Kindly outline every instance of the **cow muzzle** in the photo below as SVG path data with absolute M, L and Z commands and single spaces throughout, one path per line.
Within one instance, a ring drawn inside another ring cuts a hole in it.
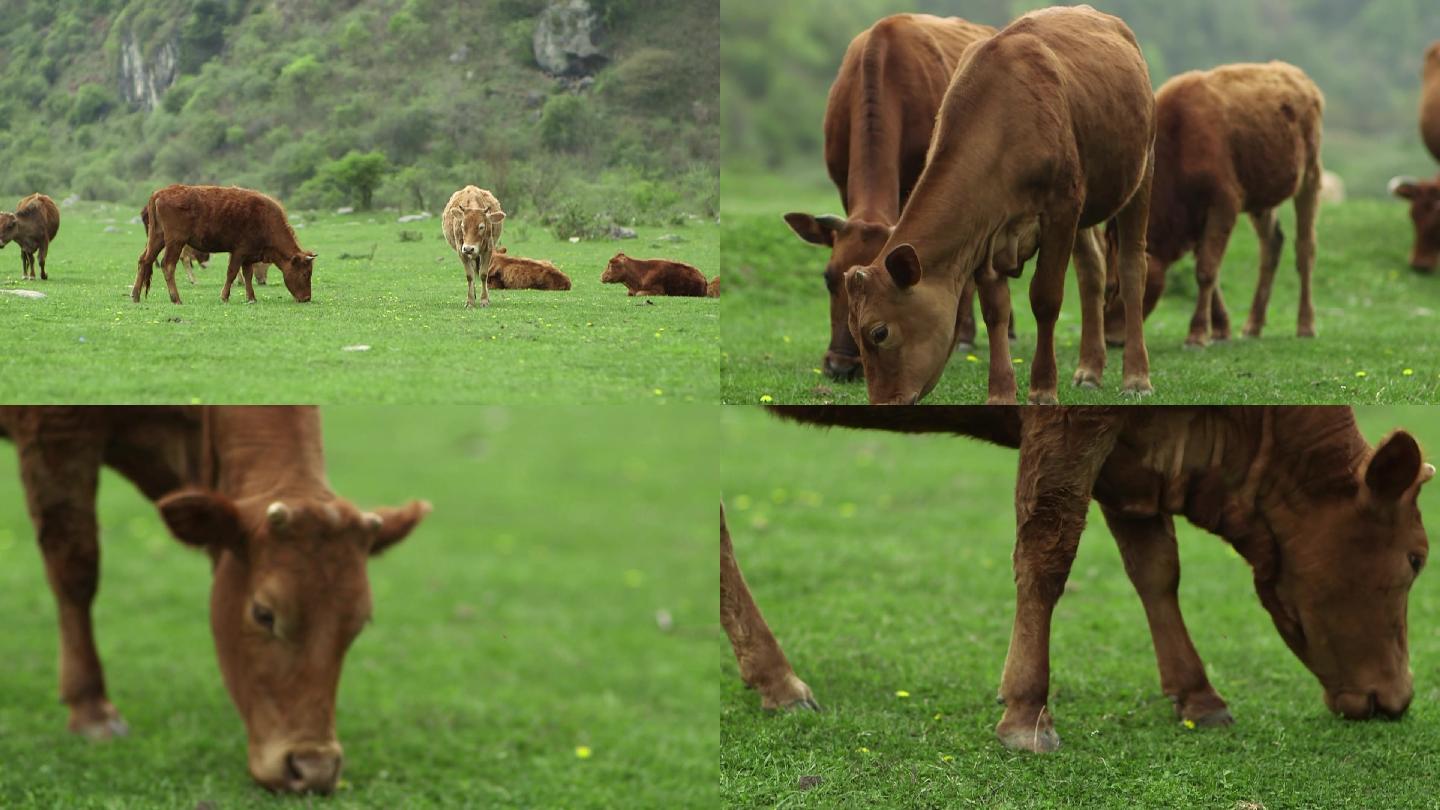
M 1405 714 L 1413 698 L 1413 688 L 1408 677 L 1403 683 L 1391 688 L 1368 691 L 1349 691 L 1333 693 L 1326 689 L 1325 697 L 1326 703 L 1331 711 L 1350 720 L 1366 720 L 1377 716 L 1389 719 L 1398 719 Z
M 859 357 L 830 351 L 825 354 L 823 361 L 823 369 L 826 375 L 835 380 L 845 382 L 853 381 L 860 373 L 862 365 Z
M 343 763 L 342 747 L 336 742 L 331 743 L 302 745 L 287 749 L 278 749 L 262 763 L 252 763 L 252 776 L 264 787 L 279 793 L 309 793 L 328 794 L 334 791 L 338 782 Z
M 460 251 L 466 256 L 475 256 L 478 252 L 478 248 L 476 245 L 468 244 L 463 244 Z

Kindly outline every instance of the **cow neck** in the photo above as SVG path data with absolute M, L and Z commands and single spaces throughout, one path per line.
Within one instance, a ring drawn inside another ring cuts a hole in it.
M 236 501 L 309 499 L 330 500 L 334 497 L 325 479 L 319 413 L 308 407 L 217 407 L 210 409 L 206 425 L 207 443 L 210 447 L 209 486 Z
M 903 105 L 903 88 L 885 86 L 889 55 L 889 36 L 872 34 L 867 39 L 858 67 L 858 95 L 850 106 L 850 138 L 847 173 L 846 213 L 849 218 L 889 226 L 900 218 L 900 154 L 903 144 L 901 128 L 905 121 Z

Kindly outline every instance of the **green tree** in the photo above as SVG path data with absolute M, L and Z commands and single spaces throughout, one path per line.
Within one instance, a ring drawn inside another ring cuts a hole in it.
M 322 166 L 319 173 L 322 178 L 354 201 L 361 210 L 371 209 L 374 192 L 390 170 L 388 158 L 379 150 L 363 153 L 353 149 L 343 157 Z

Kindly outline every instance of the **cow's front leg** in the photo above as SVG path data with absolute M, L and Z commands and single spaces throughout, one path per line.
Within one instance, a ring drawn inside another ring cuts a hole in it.
M 1063 591 L 1085 523 L 1087 507 L 1097 471 L 1114 444 L 1117 425 L 1107 424 L 1103 416 L 1087 417 L 1083 409 L 1027 409 L 1022 421 L 1021 454 L 1016 490 L 1017 536 L 1014 559 L 1016 590 L 1016 614 L 999 695 L 1006 707 L 995 733 L 1006 747 L 1035 752 L 1055 751 L 1060 744 L 1048 706 L 1050 624 L 1054 608 Z
M 479 256 L 474 259 L 476 269 L 475 274 L 479 278 L 481 285 L 481 296 L 479 302 L 480 308 L 487 308 L 490 304 L 490 300 L 488 294 L 488 282 L 489 262 L 488 258 L 484 267 L 481 266 Z
M 1137 518 L 1123 516 L 1102 507 L 1106 521 L 1117 543 L 1127 572 L 1142 602 L 1152 635 L 1163 693 L 1173 701 L 1178 717 L 1199 726 L 1229 725 L 1232 719 L 1225 702 L 1211 686 L 1184 623 L 1178 602 L 1180 571 L 1178 552 L 1172 517 L 1168 516 Z
M 251 264 L 243 262 L 240 265 L 246 292 L 247 303 L 255 303 L 256 299 L 252 283 L 253 273 Z
M 228 302 L 230 297 L 232 286 L 239 275 L 241 264 L 237 254 L 231 252 L 227 266 L 226 276 L 221 293 L 221 298 L 222 302 Z M 169 259 L 167 250 L 166 262 Z
M 735 558 L 722 504 L 721 508 L 720 601 L 721 621 L 730 640 L 743 681 L 761 694 L 763 709 L 799 708 L 819 709 L 811 691 L 795 674 L 754 600 L 745 581 Z
M 466 273 L 467 283 L 468 287 L 467 300 L 465 307 L 467 309 L 474 309 L 476 299 L 474 290 L 475 280 L 475 272 L 472 266 L 471 260 L 462 255 L 461 261 Z
M 98 528 L 94 509 L 100 459 L 97 443 L 83 440 L 72 443 L 49 439 L 19 447 L 28 508 L 45 562 L 47 578 L 57 601 L 60 632 L 60 695 L 70 710 L 68 729 L 93 739 L 105 739 L 126 733 L 129 729 L 107 697 L 102 668 L 94 642 L 91 609 L 98 588 L 99 568 Z
M 1017 386 L 1014 367 L 1011 361 L 1007 324 L 1013 322 L 1008 280 L 987 267 L 981 269 L 973 278 L 980 296 L 982 317 L 986 325 L 989 354 L 989 369 L 987 385 L 987 404 L 1016 404 Z

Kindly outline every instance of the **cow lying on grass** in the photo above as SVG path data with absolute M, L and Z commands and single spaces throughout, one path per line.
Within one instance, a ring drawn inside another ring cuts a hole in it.
M 570 278 L 549 261 L 510 256 L 504 247 L 496 249 L 492 257 L 487 277 L 488 288 L 497 289 L 528 289 L 552 291 L 568 291 L 572 287 Z
M 499 202 L 491 192 L 469 185 L 454 193 L 447 203 L 442 213 L 442 230 L 452 249 L 456 250 L 466 274 L 468 286 L 466 309 L 474 308 L 477 304 L 474 290 L 476 279 L 480 281 L 482 290 L 479 307 L 489 307 L 488 278 L 492 257 L 501 236 L 505 214 Z
M 850 267 L 872 265 L 889 236 L 924 167 L 932 133 L 949 81 L 966 47 L 995 34 L 996 29 L 957 18 L 943 18 L 922 14 L 896 14 L 879 20 L 850 43 L 828 97 L 824 123 L 824 156 L 829 175 L 840 194 L 846 217 L 789 213 L 784 220 L 805 241 L 831 249 L 824 277 L 830 300 L 830 343 L 821 364 L 827 376 L 848 382 L 861 372 L 861 354 L 848 325 L 848 299 L 842 277 Z M 974 344 L 973 284 L 966 287 L 957 316 L 957 340 Z
M 343 755 L 335 731 L 336 693 L 344 654 L 371 616 L 367 561 L 405 538 L 430 509 L 415 501 L 403 508 L 364 512 L 331 491 L 325 477 L 319 417 L 314 408 L 213 407 L 207 408 L 0 407 L 0 434 L 16 444 L 29 510 L 59 611 L 61 640 L 60 695 L 69 708 L 69 730 L 98 740 L 127 733 L 127 726 L 109 700 L 92 631 L 91 610 L 100 572 L 95 500 L 101 467 L 106 464 L 133 482 L 155 505 L 177 540 L 208 552 L 212 565 L 211 621 L 221 673 L 247 728 L 250 774 L 271 790 L 331 792 L 340 776 Z
M 245 267 L 262 261 L 280 267 L 287 288 L 296 300 L 303 303 L 311 300 L 311 280 L 316 253 L 302 251 L 281 204 L 260 192 L 234 187 L 176 185 L 154 191 L 141 215 L 147 234 L 147 244 L 139 259 L 131 300 L 138 303 L 142 290 L 148 295 L 154 263 L 164 249 L 162 268 L 172 303 L 182 303 L 175 282 L 175 268 L 186 245 L 199 252 L 229 254 L 229 262 L 220 300 L 228 302 L 232 284 Z M 250 272 L 244 276 L 247 303 L 255 301 Z
M 13 240 L 20 245 L 22 260 L 22 278 L 34 279 L 38 254 L 38 263 L 41 280 L 49 280 L 45 267 L 49 244 L 57 236 L 60 220 L 59 209 L 50 197 L 36 192 L 20 200 L 14 213 L 0 212 L 0 249 Z
M 1081 360 L 1073 382 L 1086 387 L 1099 387 L 1106 359 L 1103 331 L 1105 271 L 1099 248 L 1088 228 L 1118 219 L 1122 293 L 1128 309 L 1123 392 L 1141 395 L 1152 392 L 1142 330 L 1143 250 L 1150 194 L 1154 99 L 1146 64 L 1132 32 L 1121 20 L 1086 7 L 1048 9 L 1028 14 L 967 50 L 954 74 L 938 117 L 925 170 L 875 262 L 846 271 L 850 329 L 859 342 L 870 403 L 914 404 L 939 382 L 956 342 L 955 321 L 962 289 L 975 279 L 990 342 L 989 400 L 1013 403 L 1017 392 L 1007 335 L 1011 309 L 1006 277 L 1018 277 L 1029 258 L 1040 253 L 1029 294 L 1037 325 L 1037 347 L 1031 369 L 1029 399 L 1036 404 L 1057 402 L 1055 325 L 1061 308 L 1066 270 L 1073 252 L 1082 300 Z
M 690 265 L 665 259 L 635 259 L 619 252 L 609 262 L 601 278 L 601 283 L 621 283 L 625 285 L 630 296 L 663 296 L 708 297 L 708 282 L 704 275 L 696 268 Z
M 1410 265 L 1416 272 L 1431 273 L 1440 265 L 1440 175 L 1433 181 L 1423 181 L 1412 178 L 1396 178 L 1390 182 L 1390 193 L 1410 202 L 1415 241 L 1411 252 Z M 1422 140 L 1433 157 L 1440 162 L 1440 41 L 1435 41 L 1427 51 L 1424 66 L 1420 118 Z
M 720 297 L 720 277 L 717 275 L 710 280 L 707 286 L 707 297 L 718 298 Z
M 1428 555 L 1428 542 L 1417 505 L 1418 491 L 1435 474 L 1412 435 L 1397 429 L 1372 450 L 1360 434 L 1349 407 L 1259 407 L 1089 408 L 942 407 L 891 409 L 821 406 L 775 407 L 779 416 L 807 423 L 914 433 L 953 433 L 1019 449 L 1020 461 L 1016 487 L 1015 622 L 999 694 L 1006 708 L 995 732 L 1007 747 L 1044 753 L 1059 747 L 1049 704 L 1049 644 L 1051 616 L 1065 586 L 1092 499 L 1098 502 L 1148 617 L 1164 691 L 1181 719 L 1199 726 L 1232 723 L 1227 706 L 1211 685 L 1183 622 L 1177 597 L 1180 570 L 1173 519 L 1178 515 L 1223 538 L 1251 565 L 1258 597 L 1286 644 L 1320 681 L 1328 709 L 1351 719 L 1402 716 L 1413 697 L 1406 628 L 1408 594 Z M 721 511 L 721 616 L 746 682 L 761 692 L 764 707 L 816 706 L 810 690 L 795 675 L 755 605 L 734 558 Z
M 1156 94 L 1155 172 L 1151 196 L 1147 243 L 1148 271 L 1143 313 L 1148 317 L 1164 289 L 1166 268 L 1194 249 L 1199 292 L 1186 346 L 1205 347 L 1211 336 L 1222 341 L 1230 337 L 1229 319 L 1217 279 L 1229 238 L 1240 213 L 1248 214 L 1261 244 L 1260 272 L 1252 306 L 1244 328 L 1245 337 L 1259 337 L 1264 326 L 1271 289 L 1285 239 L 1274 210 L 1285 201 L 1293 198 L 1296 214 L 1296 265 L 1301 283 L 1297 334 L 1302 338 L 1315 336 L 1311 281 L 1316 253 L 1316 222 L 1322 175 L 1320 152 L 1324 99 L 1319 89 L 1299 68 L 1281 62 L 1242 64 L 1186 73 L 1167 81 Z M 1108 340 L 1123 344 L 1126 311 L 1113 282 L 1106 316 Z

